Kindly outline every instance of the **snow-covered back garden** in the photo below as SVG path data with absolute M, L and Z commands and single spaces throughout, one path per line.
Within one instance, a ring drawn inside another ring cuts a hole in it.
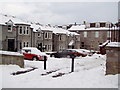
M 0 65 L 0 73 L 3 73 L 1 74 L 0 75 L 0 80 L 3 80 L 1 81 L 0 82 L 1 88 L 118 88 L 118 75 L 105 75 L 105 71 L 106 67 L 105 68 L 106 60 L 106 55 L 94 54 L 93 56 L 79 57 L 75 58 L 75 65 L 74 72 L 71 73 L 71 58 L 59 58 L 49 57 L 48 55 L 47 68 L 48 69 L 44 70 L 44 62 L 42 61 L 35 61 L 25 60 L 25 68 L 20 68 L 19 66 L 15 65 Z M 15 75 L 12 74 L 18 71 L 25 71 L 30 69 L 34 67 L 35 68 L 34 70 L 26 73 Z

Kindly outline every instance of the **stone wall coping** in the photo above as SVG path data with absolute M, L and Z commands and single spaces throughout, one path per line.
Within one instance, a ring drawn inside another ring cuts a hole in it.
M 6 51 L 1 51 L 0 49 L 0 55 L 6 55 L 19 56 L 24 56 L 24 55 L 18 52 L 14 52 Z

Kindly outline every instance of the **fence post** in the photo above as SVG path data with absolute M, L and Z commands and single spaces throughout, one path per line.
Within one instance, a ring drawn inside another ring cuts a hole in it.
M 72 61 L 71 72 L 74 72 L 74 59 L 75 57 L 73 53 L 72 57 Z
M 46 64 L 47 58 L 48 57 L 44 56 L 44 70 L 46 70 Z

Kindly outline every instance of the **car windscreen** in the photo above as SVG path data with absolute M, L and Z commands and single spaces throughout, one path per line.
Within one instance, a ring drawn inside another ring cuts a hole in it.
M 22 52 L 23 53 L 31 53 L 31 50 L 28 49 L 28 50 L 23 49 Z

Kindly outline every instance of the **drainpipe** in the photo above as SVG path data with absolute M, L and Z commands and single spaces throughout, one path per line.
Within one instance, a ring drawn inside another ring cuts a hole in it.
M 120 22 L 118 22 L 118 42 L 120 42 Z

